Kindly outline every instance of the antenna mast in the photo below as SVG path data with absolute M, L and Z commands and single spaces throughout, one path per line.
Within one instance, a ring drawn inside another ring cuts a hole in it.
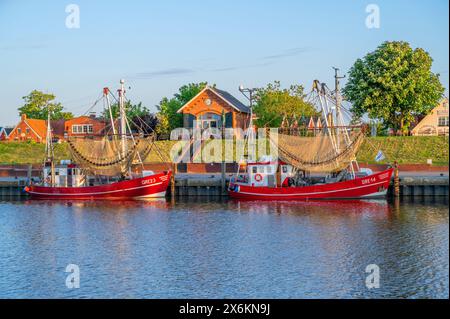
M 55 171 L 54 160 L 53 143 L 52 139 L 53 139 L 52 133 L 51 122 L 51 109 L 49 105 L 47 105 L 47 110 L 48 114 L 47 119 L 47 125 L 46 146 L 46 163 L 50 162 L 51 168 L 51 185 L 53 186 L 55 183 Z
M 339 152 L 340 149 L 340 131 L 344 124 L 342 121 L 341 108 L 340 84 L 339 80 L 345 78 L 345 76 L 339 76 L 339 68 L 333 67 L 333 68 L 335 72 L 335 93 L 336 115 L 336 123 L 337 127 L 336 132 L 336 145 Z

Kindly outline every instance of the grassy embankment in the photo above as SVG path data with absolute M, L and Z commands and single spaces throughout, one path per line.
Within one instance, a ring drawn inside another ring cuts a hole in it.
M 9 164 L 37 164 L 43 162 L 45 155 L 45 144 L 29 143 L 20 143 L 12 142 L 10 143 L 0 143 L 0 165 Z M 70 159 L 70 153 L 67 143 L 55 144 L 55 157 L 57 161 L 64 159 Z M 158 141 L 157 144 L 163 155 L 167 157 L 173 144 L 177 141 Z M 156 152 L 151 152 L 145 162 L 161 162 L 160 158 Z
M 428 159 L 432 159 L 434 165 L 448 165 L 449 159 L 449 141 L 448 137 L 377 137 L 366 139 L 358 155 L 358 160 L 362 163 L 375 163 L 374 159 L 376 154 L 380 148 L 386 156 L 386 160 L 380 163 L 392 162 L 396 160 L 401 164 L 425 164 Z M 31 164 L 42 163 L 45 151 L 45 146 L 41 144 L 29 143 L 0 143 L 0 164 Z M 70 158 L 67 144 L 64 143 L 56 145 L 55 152 L 55 156 L 57 160 Z M 157 145 L 166 158 L 168 157 L 170 150 L 177 141 L 157 141 Z M 156 152 L 152 152 L 145 161 L 148 162 L 161 162 L 160 158 Z

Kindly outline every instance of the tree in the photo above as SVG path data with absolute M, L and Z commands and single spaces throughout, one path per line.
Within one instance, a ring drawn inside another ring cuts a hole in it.
M 157 116 L 151 113 L 147 113 L 140 116 L 136 116 L 132 118 L 132 123 L 129 124 L 135 129 L 140 132 L 142 132 L 146 135 L 149 135 L 155 133 L 159 122 Z
M 172 130 L 183 126 L 183 119 L 182 114 L 177 113 L 178 110 L 187 103 L 193 98 L 202 90 L 207 86 L 208 82 L 202 82 L 200 83 L 192 83 L 182 86 L 175 95 L 171 98 L 164 97 L 157 106 L 158 112 L 159 125 L 157 131 L 162 134 L 168 134 Z
M 433 60 L 427 52 L 420 48 L 413 50 L 407 42 L 385 42 L 374 51 L 368 54 L 362 59 L 357 60 L 349 72 L 349 79 L 343 91 L 345 98 L 352 103 L 352 111 L 356 117 L 362 117 L 366 112 L 371 119 L 381 119 L 384 123 L 401 132 L 406 134 L 410 124 L 417 115 L 429 113 L 441 99 L 444 89 L 439 80 L 439 75 L 431 72 L 431 68 Z
M 126 101 L 124 106 L 125 108 L 126 117 L 128 118 L 130 127 L 133 130 L 141 132 L 145 134 L 150 134 L 154 132 L 158 124 L 158 120 L 156 116 L 150 112 L 148 108 L 142 105 L 142 101 L 137 104 L 132 104 L 131 101 Z M 119 116 L 119 106 L 118 102 L 111 105 L 111 109 L 112 117 L 116 120 Z M 102 117 L 108 121 L 110 121 L 110 112 L 107 108 L 102 113 Z
M 56 97 L 52 94 L 48 94 L 37 90 L 33 90 L 29 95 L 23 97 L 25 104 L 19 108 L 19 115 L 25 114 L 28 118 L 37 119 L 42 119 L 46 120 L 48 117 L 48 109 L 52 110 L 51 111 L 51 119 L 54 120 L 65 119 L 69 119 L 73 117 L 73 114 L 69 112 L 64 112 L 62 104 L 58 102 L 53 102 Z
M 281 85 L 279 81 L 275 81 L 274 83 L 270 83 L 264 88 L 258 89 L 256 96 L 257 101 L 254 110 L 258 118 L 256 124 L 261 127 L 267 126 L 276 127 L 280 126 L 284 116 L 293 117 L 294 115 L 298 117 L 303 116 L 310 116 L 317 115 L 317 111 L 313 105 L 304 101 L 304 88 L 300 85 L 293 85 L 288 89 L 281 89 Z
M 142 105 L 142 101 L 137 104 L 132 104 L 131 101 L 126 101 L 124 104 L 126 114 L 127 118 L 131 119 L 136 117 L 138 116 L 142 117 L 150 113 L 149 109 L 146 107 Z M 119 116 L 119 103 L 115 103 L 111 105 L 111 112 L 114 119 L 118 118 Z M 110 113 L 108 109 L 105 109 L 102 113 L 102 117 L 108 120 L 110 120 Z

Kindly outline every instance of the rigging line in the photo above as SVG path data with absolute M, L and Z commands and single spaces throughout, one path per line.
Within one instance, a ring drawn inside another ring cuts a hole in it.
M 89 113 L 98 103 L 99 101 L 100 103 L 100 99 L 101 101 L 103 97 L 103 93 L 94 103 L 83 115 L 85 115 Z
M 161 151 L 154 141 L 152 141 L 152 145 L 155 146 L 155 150 L 157 151 L 158 155 L 160 158 L 165 164 L 168 169 L 171 170 L 171 166 L 167 163 L 172 162 L 170 158 L 168 157 L 164 157 L 161 152 Z M 175 165 L 177 165 L 176 162 Z
M 91 95 L 78 98 L 60 101 L 63 104 L 70 104 L 81 101 L 88 100 L 88 99 L 91 100 L 97 96 L 97 94 L 91 94 Z
M 155 130 L 149 125 L 138 115 L 136 116 L 141 123 L 142 124 L 143 124 L 149 128 L 152 132 L 156 134 Z
M 379 150 L 383 151 L 380 146 L 380 144 L 378 147 L 367 138 L 363 139 L 368 143 L 369 146 L 373 148 L 374 151 L 381 151 Z M 388 158 L 384 152 L 383 153 L 388 162 L 391 162 L 389 158 Z
M 119 102 L 119 101 L 113 93 L 109 90 L 108 91 L 108 92 L 114 99 L 118 104 Z
M 130 132 L 131 137 L 134 145 L 136 146 L 137 145 L 132 132 L 129 124 L 128 118 L 125 115 L 126 126 L 127 124 L 128 129 Z M 142 167 L 144 170 L 144 165 L 140 154 L 139 151 L 136 151 L 137 154 Z

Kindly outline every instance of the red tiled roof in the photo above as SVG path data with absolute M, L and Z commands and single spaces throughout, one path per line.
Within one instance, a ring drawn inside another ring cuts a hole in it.
M 28 119 L 28 117 L 25 121 L 32 130 L 36 132 L 40 137 L 44 139 L 46 138 L 47 130 L 47 124 L 45 120 L 35 119 Z

